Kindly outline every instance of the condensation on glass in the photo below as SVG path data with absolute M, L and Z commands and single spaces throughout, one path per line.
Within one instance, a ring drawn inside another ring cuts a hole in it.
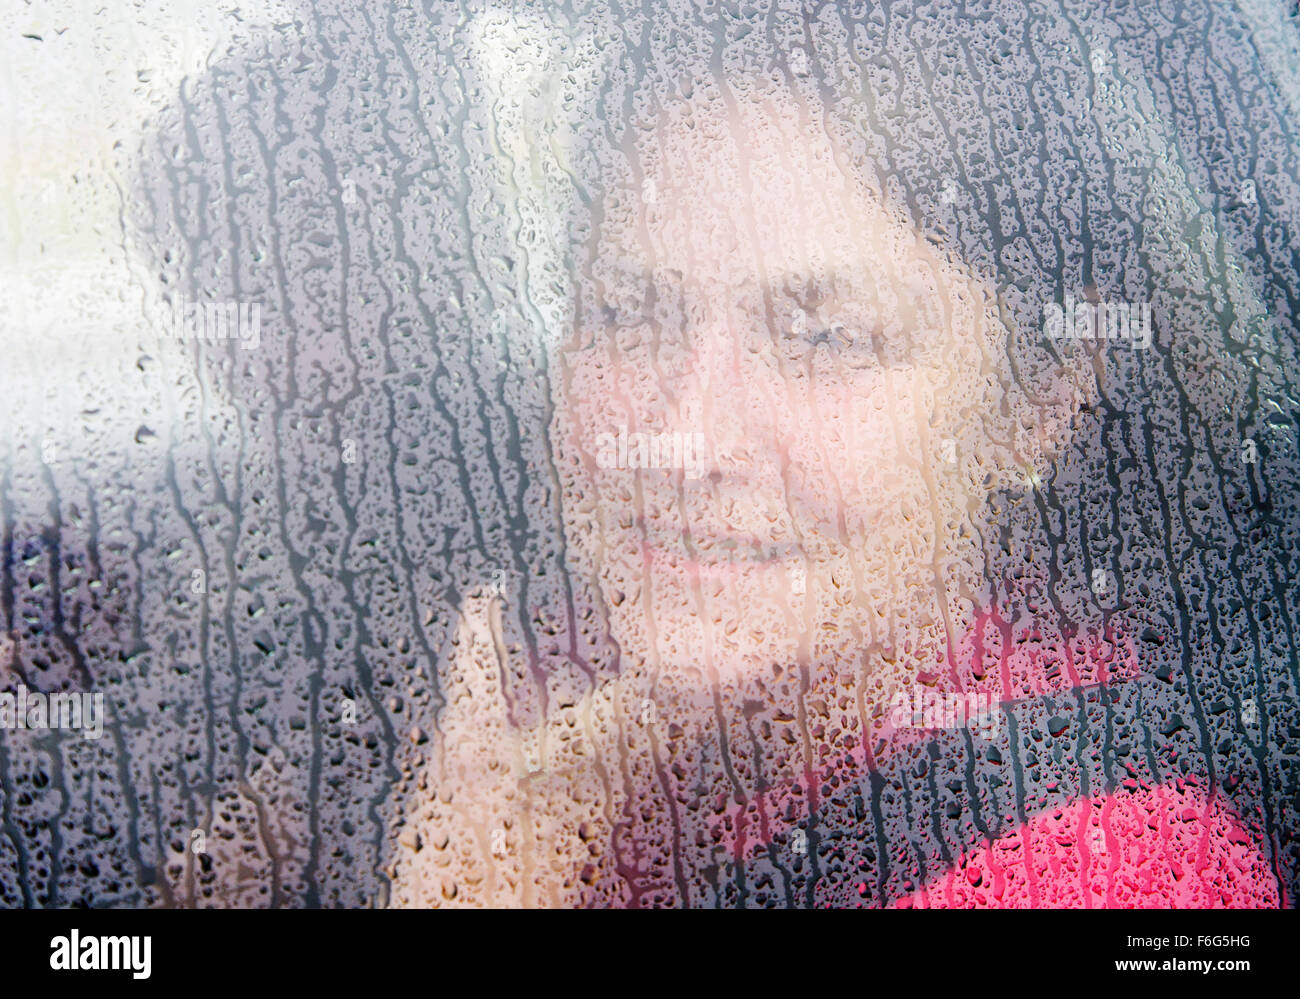
M 104 693 L 103 737 L 66 729 L 0 731 L 0 904 L 198 906 L 634 906 L 1293 905 L 1297 885 L 1296 388 L 1297 79 L 1293 32 L 1276 5 L 1188 4 L 1177 22 L 1141 5 L 1095 12 L 986 3 L 951 11 L 878 4 L 685 9 L 328 3 L 262 19 L 166 79 L 147 118 L 103 126 L 122 146 L 78 177 L 56 175 L 50 203 L 107 237 L 8 265 L 23 293 L 7 302 L 0 501 L 3 691 Z

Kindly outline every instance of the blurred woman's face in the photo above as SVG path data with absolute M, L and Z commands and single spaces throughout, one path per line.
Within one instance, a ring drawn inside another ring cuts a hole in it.
M 947 626 L 954 553 L 959 570 L 975 562 L 966 519 L 966 472 L 978 445 L 994 362 L 1004 341 L 983 289 L 863 185 L 858 167 L 829 138 L 822 116 L 786 98 L 758 100 L 697 99 L 667 112 L 639 156 L 644 173 L 607 198 L 599 214 L 594 257 L 582 278 L 576 335 L 562 357 L 556 435 L 562 451 L 567 523 L 579 563 L 598 576 L 618 639 L 633 652 L 710 678 L 836 656 L 835 650 L 893 649 L 900 620 L 914 630 Z

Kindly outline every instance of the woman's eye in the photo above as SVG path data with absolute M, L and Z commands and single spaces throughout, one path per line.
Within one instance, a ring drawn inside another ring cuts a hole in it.
M 787 328 L 787 337 L 801 344 L 812 347 L 825 343 L 833 348 L 847 348 L 860 340 L 861 334 L 852 326 L 841 321 L 826 321 L 817 316 L 801 311 L 794 314 Z
M 871 335 L 842 323 L 832 323 L 827 332 L 826 337 L 828 342 L 835 348 L 842 350 L 846 350 L 871 339 Z
M 907 327 L 886 330 L 880 323 L 869 320 L 837 319 L 826 320 L 802 311 L 794 314 L 786 328 L 787 356 L 796 357 L 809 355 L 821 345 L 825 345 L 831 356 L 846 367 L 859 370 L 872 367 L 892 367 L 914 363 L 918 342 L 913 330 Z
M 603 321 L 607 327 L 624 328 L 637 326 L 650 320 L 651 314 L 648 297 L 641 298 L 631 297 L 624 300 L 604 304 L 602 308 Z
M 789 337 L 800 342 L 811 346 L 830 341 L 841 324 L 828 322 L 814 314 L 810 314 L 801 311 L 795 314 L 789 325 L 788 332 Z

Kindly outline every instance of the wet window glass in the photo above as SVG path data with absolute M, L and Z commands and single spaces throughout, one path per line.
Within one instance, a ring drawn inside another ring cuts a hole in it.
M 235 7 L 169 2 L 64 29 L 62 3 L 14 13 L 0 43 L 7 79 L 0 417 L 0 905 L 129 907 L 1131 907 L 1290 907 L 1300 881 L 1297 640 L 1296 233 L 1300 212 L 1295 16 L 1284 4 L 1072 5 L 423 4 L 283 0 Z

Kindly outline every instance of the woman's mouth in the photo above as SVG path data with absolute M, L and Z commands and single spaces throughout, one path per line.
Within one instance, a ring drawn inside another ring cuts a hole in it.
M 774 564 L 784 565 L 804 558 L 803 548 L 797 541 L 780 539 L 737 530 L 721 525 L 696 522 L 684 525 L 648 525 L 644 518 L 639 518 L 635 526 L 642 539 L 643 551 L 648 561 L 660 562 L 685 567 L 695 566 L 703 568 L 747 567 Z

